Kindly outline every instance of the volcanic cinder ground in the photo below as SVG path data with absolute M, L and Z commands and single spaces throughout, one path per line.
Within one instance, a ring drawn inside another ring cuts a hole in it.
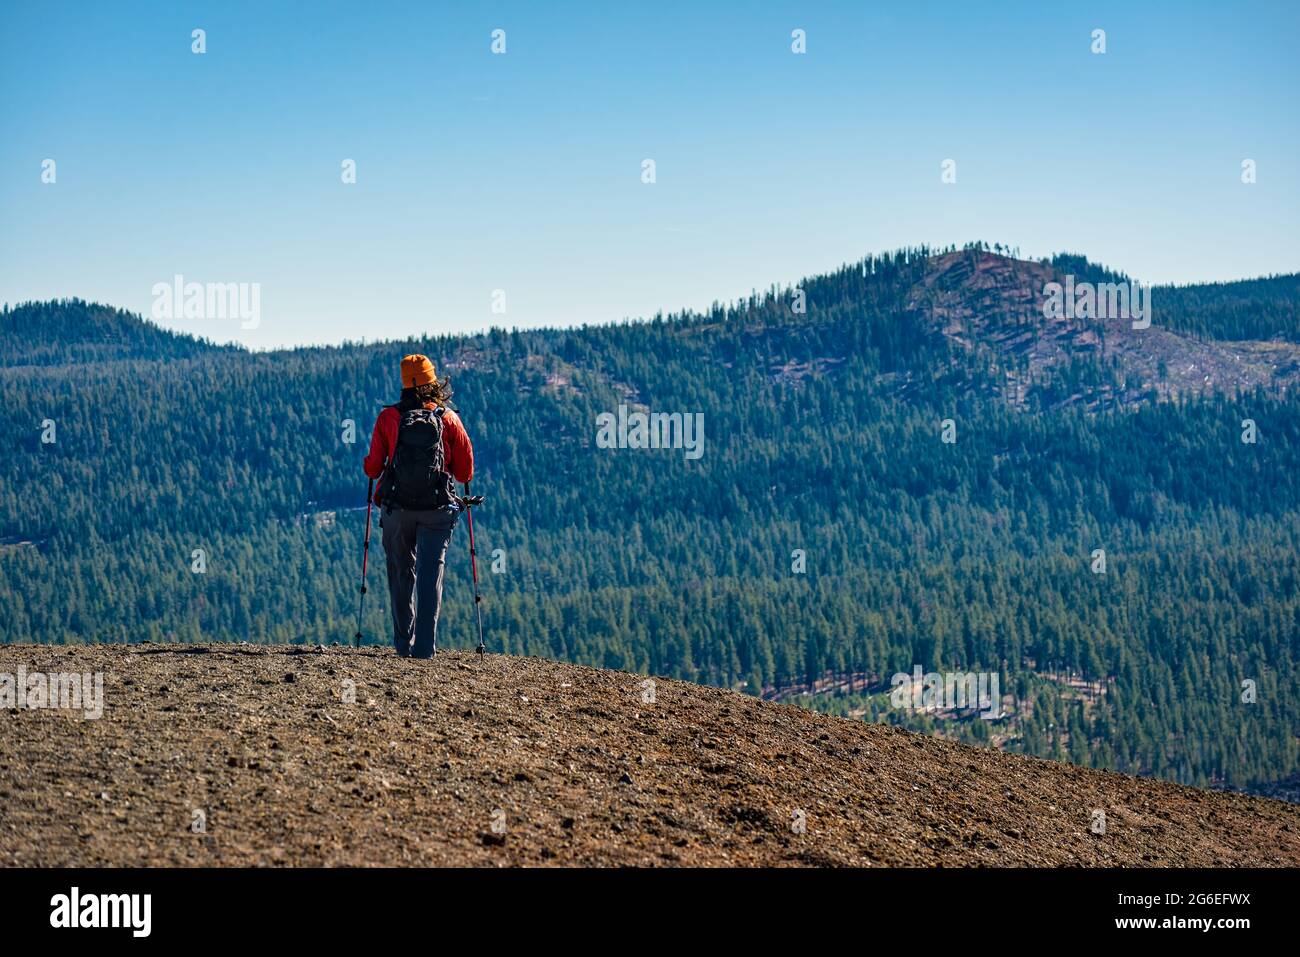
M 527 658 L 448 652 L 427 663 L 401 660 L 380 649 L 139 645 L 86 647 L 0 646 L 0 672 L 103 672 L 104 713 L 98 720 L 61 710 L 0 710 L 0 863 L 7 865 L 632 865 L 1193 866 L 1300 865 L 1300 808 L 1272 800 L 1202 790 L 979 749 L 884 726 L 839 719 L 706 687 Z M 1091 831 L 1097 810 L 1105 813 L 1105 833 Z

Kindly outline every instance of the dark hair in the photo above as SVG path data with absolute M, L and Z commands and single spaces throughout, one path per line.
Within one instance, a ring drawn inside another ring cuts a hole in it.
M 431 403 L 440 406 L 446 406 L 450 400 L 452 393 L 450 378 L 446 377 L 442 380 L 403 389 L 400 400 L 398 404 L 403 410 L 422 406 Z

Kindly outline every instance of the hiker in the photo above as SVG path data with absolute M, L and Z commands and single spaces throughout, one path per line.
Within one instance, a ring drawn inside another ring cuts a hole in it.
M 441 602 L 446 551 L 462 507 L 451 480 L 470 483 L 473 473 L 473 448 L 458 414 L 445 406 L 451 395 L 449 380 L 438 381 L 433 363 L 424 355 L 408 355 L 401 360 L 402 393 L 398 403 L 383 408 L 377 419 L 363 469 L 371 479 L 378 479 L 373 503 L 381 508 L 380 519 L 391 601 L 395 646 L 399 656 L 426 659 L 436 655 L 436 631 Z

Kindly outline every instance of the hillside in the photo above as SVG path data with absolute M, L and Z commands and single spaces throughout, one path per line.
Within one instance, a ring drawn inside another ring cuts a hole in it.
M 50 366 L 139 359 L 150 360 L 191 358 L 206 354 L 242 351 L 230 346 L 218 346 L 202 339 L 168 330 L 126 311 L 76 299 L 22 303 L 0 309 L 0 366 Z
M 653 703 L 646 702 L 643 676 L 524 658 L 453 653 L 417 665 L 374 650 L 234 646 L 57 648 L 12 646 L 0 649 L 0 670 L 104 672 L 104 715 L 96 721 L 49 711 L 0 712 L 0 861 L 5 865 L 634 865 L 1193 866 L 1300 865 L 1300 808 L 1264 799 L 1210 792 L 968 747 L 890 727 L 847 721 L 694 684 L 655 678 Z M 1093 834 L 1089 826 L 1097 809 L 1105 811 L 1105 834 Z M 196 809 L 204 813 L 204 834 L 191 830 Z M 791 829 L 796 810 L 804 812 L 805 833 Z M 342 701 L 347 681 L 355 684 L 355 705 Z
M 992 391 L 1020 409 L 1026 405 L 1031 389 L 1045 390 L 1052 404 L 1082 403 L 1092 410 L 1156 400 L 1182 399 L 1219 392 L 1235 395 L 1263 388 L 1283 393 L 1300 382 L 1300 343 L 1276 339 L 1254 341 L 1208 338 L 1180 331 L 1191 290 L 1154 289 L 1151 294 L 1151 328 L 1134 329 L 1128 317 L 1046 319 L 1043 313 L 1043 288 L 1049 283 L 1066 283 L 1070 264 L 1025 262 L 991 254 L 966 251 L 936 257 L 924 278 L 910 291 L 908 306 L 924 323 L 963 350 L 985 360 L 1002 377 L 991 382 Z M 1086 268 L 1081 276 L 1113 281 L 1124 279 Z M 1063 380 L 1052 382 L 1052 373 L 1063 373 Z M 1294 294 L 1281 300 L 1293 307 Z
M 793 290 L 777 288 L 701 312 L 582 329 L 513 331 L 267 353 L 207 348 L 175 358 L 142 345 L 127 358 L 52 367 L 27 362 L 23 334 L 7 340 L 0 394 L 0 608 L 5 642 L 325 644 L 353 634 L 366 482 L 359 466 L 376 412 L 396 397 L 399 357 L 425 351 L 450 378 L 475 447 L 485 622 L 492 650 L 658 675 L 795 701 L 820 710 L 888 722 L 1004 750 L 1210 787 L 1279 788 L 1300 770 L 1300 647 L 1300 394 L 1285 363 L 1248 358 L 1294 348 L 1300 287 L 1292 276 L 1156 291 L 1153 328 L 1102 333 L 1082 321 L 1050 322 L 1027 300 L 1048 276 L 1123 277 L 1071 255 L 1033 263 L 975 249 L 899 249 L 802 282 L 807 311 L 793 309 Z M 1007 707 L 999 720 L 899 714 L 878 693 L 893 673 L 914 669 L 997 672 Z M 704 443 L 697 459 L 678 449 L 600 448 L 596 419 L 621 407 L 702 416 Z M 474 640 L 463 530 L 450 550 L 441 640 L 454 647 Z M 42 335 L 93 328 L 99 308 L 71 301 L 32 309 L 55 321 Z M 388 632 L 384 601 L 366 604 L 365 634 Z M 382 595 L 382 566 L 371 553 L 371 594 Z M 1247 419 L 1258 441 L 1242 441 Z

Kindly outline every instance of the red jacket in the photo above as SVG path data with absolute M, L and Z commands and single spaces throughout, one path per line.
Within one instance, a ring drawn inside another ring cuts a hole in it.
M 447 409 L 442 416 L 443 427 L 442 438 L 444 450 L 444 469 L 457 481 L 464 483 L 471 482 L 473 474 L 473 452 L 469 437 L 460 419 L 454 411 Z M 366 475 L 373 479 L 379 479 L 395 448 L 401 415 L 395 407 L 385 407 L 378 416 L 373 431 L 369 452 L 364 461 L 363 465 Z M 377 485 L 375 495 L 375 504 L 380 502 L 379 489 Z

